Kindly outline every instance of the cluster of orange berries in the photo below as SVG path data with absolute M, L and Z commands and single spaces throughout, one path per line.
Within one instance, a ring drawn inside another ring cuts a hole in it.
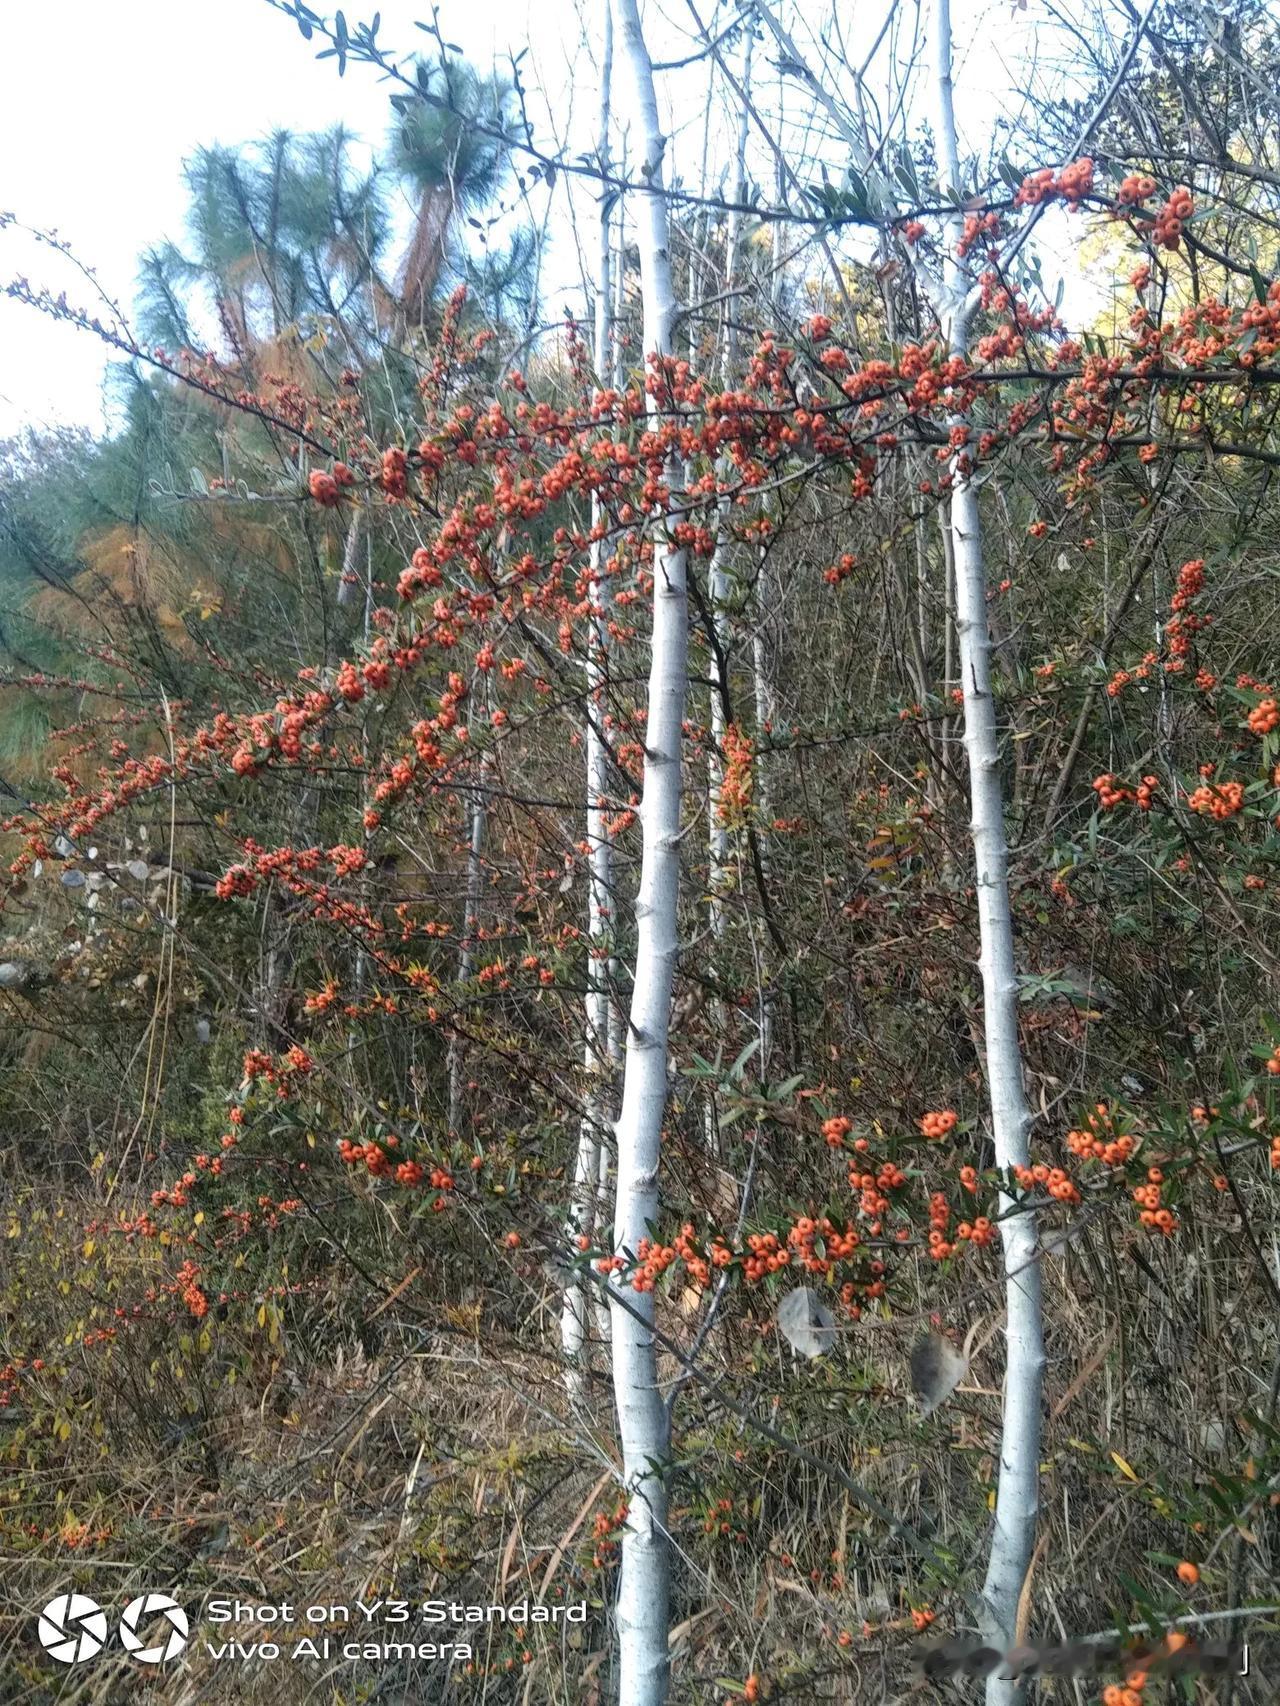
M 787 1244 L 806 1271 L 815 1275 L 828 1276 L 833 1272 L 836 1262 L 851 1258 L 859 1247 L 860 1239 L 854 1226 L 847 1224 L 842 1231 L 826 1216 L 819 1219 L 801 1215 L 787 1234 Z M 817 1248 L 819 1239 L 822 1244 L 821 1254 Z
M 1123 179 L 1117 194 L 1117 201 L 1123 206 L 1138 206 L 1155 194 L 1157 186 L 1154 179 L 1144 174 L 1130 174 Z
M 792 1251 L 780 1241 L 775 1233 L 751 1233 L 746 1240 L 747 1252 L 742 1260 L 744 1273 L 748 1283 L 756 1283 L 767 1275 L 789 1265 L 792 1258 Z
M 852 574 L 857 566 L 858 562 L 856 555 L 849 553 L 844 553 L 836 563 L 825 569 L 823 577 L 826 583 L 830 585 L 838 585 Z
M 1255 333 L 1253 343 L 1239 358 L 1242 366 L 1254 365 L 1260 356 L 1264 358 L 1274 354 L 1280 340 L 1280 279 L 1269 284 L 1265 301 L 1251 303 L 1241 315 L 1242 331 Z
M 1184 186 L 1179 186 L 1172 193 L 1160 211 L 1151 227 L 1151 234 L 1159 245 L 1171 251 L 1178 249 L 1184 225 L 1194 214 L 1194 201 L 1190 190 Z
M 1153 1668 L 1189 1646 L 1191 1637 L 1183 1631 L 1173 1630 L 1165 1634 L 1155 1650 L 1139 1650 L 1140 1667 L 1128 1672 L 1123 1684 L 1112 1684 L 1104 1689 L 1101 1698 L 1103 1706 L 1142 1706 L 1142 1696 Z M 1185 1586 L 1195 1586 L 1200 1579 L 1200 1571 L 1194 1563 L 1184 1559 L 1178 1564 L 1175 1572 L 1179 1581 Z
M 640 1240 L 628 1280 L 634 1291 L 652 1291 L 662 1275 L 679 1262 L 696 1288 L 707 1289 L 715 1271 L 739 1264 L 747 1284 L 756 1284 L 780 1270 L 795 1265 L 814 1275 L 829 1279 L 839 1262 L 851 1260 L 861 1247 L 861 1236 L 853 1224 L 846 1222 L 842 1228 L 826 1216 L 800 1215 L 783 1235 L 773 1231 L 750 1233 L 739 1253 L 718 1233 L 704 1246 L 700 1245 L 693 1223 L 685 1223 L 669 1244 L 648 1238 Z M 841 1290 L 841 1300 L 852 1313 L 857 1290 L 876 1297 L 884 1288 L 877 1284 L 856 1286 L 851 1281 Z M 624 1257 L 618 1254 L 598 1258 L 593 1266 L 605 1275 L 628 1267 Z M 879 1280 L 885 1269 L 879 1261 L 869 1264 L 873 1282 Z M 581 1234 L 575 1242 L 584 1254 L 590 1247 L 590 1239 Z M 905 1182 L 905 1175 L 893 1174 L 899 1184 Z
M 113 1531 L 109 1525 L 95 1530 L 90 1530 L 86 1522 L 69 1519 L 58 1530 L 46 1531 L 43 1538 L 48 1539 L 57 1538 L 67 1549 L 78 1550 L 102 1544 L 111 1537 Z
M 944 1193 L 936 1192 L 931 1195 L 929 1208 L 930 1228 L 928 1235 L 929 1254 L 933 1260 L 941 1260 L 953 1253 L 955 1246 L 947 1241 L 946 1232 L 950 1221 L 951 1211 Z
M 1190 810 L 1200 815 L 1210 816 L 1219 821 L 1226 821 L 1241 811 L 1244 803 L 1244 787 L 1239 781 L 1230 781 L 1199 786 L 1188 795 L 1187 805 Z
M 703 1531 L 708 1534 L 718 1534 L 723 1537 L 733 1536 L 738 1543 L 745 1543 L 747 1534 L 730 1519 L 734 1516 L 735 1508 L 734 1500 L 722 1497 L 709 1507 L 703 1519 Z M 746 1516 L 749 1521 L 750 1511 L 748 1500 Z
M 645 1237 L 640 1240 L 637 1250 L 637 1263 L 629 1282 L 636 1292 L 652 1291 L 661 1275 L 676 1261 L 682 1261 L 688 1269 L 693 1283 L 703 1290 L 709 1284 L 712 1266 L 727 1267 L 732 1259 L 732 1252 L 722 1240 L 717 1239 L 712 1245 L 709 1262 L 699 1254 L 694 1226 L 687 1221 L 669 1246 Z M 579 1238 L 580 1249 L 586 1247 L 587 1240 Z M 620 1266 L 620 1259 L 613 1258 L 613 1264 Z
M 394 501 L 406 497 L 408 489 L 408 460 L 406 451 L 399 447 L 391 447 L 384 451 L 378 481 L 387 497 Z
M 1109 1167 L 1124 1165 L 1134 1152 L 1136 1141 L 1132 1135 L 1116 1133 L 1112 1117 L 1106 1103 L 1099 1103 L 1086 1120 L 1086 1128 L 1069 1131 L 1064 1142 L 1071 1153 L 1084 1160 L 1096 1160 Z
M 363 1165 L 373 1177 L 392 1178 L 404 1188 L 417 1188 L 426 1179 L 434 1190 L 447 1191 L 455 1188 L 455 1181 L 451 1172 L 437 1164 L 429 1170 L 417 1160 L 407 1160 L 397 1164 L 387 1152 L 398 1148 L 400 1139 L 394 1134 L 390 1134 L 381 1140 L 358 1144 L 344 1138 L 337 1144 L 340 1161 L 351 1167 Z M 445 1205 L 438 1200 L 434 1206 L 438 1209 Z
M 1036 1164 L 1031 1166 L 1014 1166 L 1013 1172 L 1017 1182 L 1024 1191 L 1029 1191 L 1036 1185 L 1043 1186 L 1055 1200 L 1068 1204 L 1079 1204 L 1081 1200 L 1080 1192 L 1065 1171 L 1042 1164 Z
M 1144 775 L 1136 789 L 1119 783 L 1113 773 L 1105 773 L 1095 778 L 1091 786 L 1098 795 L 1100 807 L 1106 811 L 1122 804 L 1134 802 L 1143 813 L 1152 810 L 1155 794 L 1159 787 L 1159 778 L 1153 775 Z
M 1171 601 L 1171 608 L 1175 611 L 1182 611 L 1204 589 L 1206 564 L 1204 559 L 1194 559 L 1186 561 L 1180 568 L 1177 586 Z
M 944 1193 L 938 1192 L 931 1195 L 929 1208 L 930 1218 L 930 1230 L 928 1236 L 928 1254 L 932 1260 L 941 1261 L 954 1254 L 958 1243 L 970 1242 L 982 1248 L 992 1244 L 996 1236 L 996 1229 L 989 1217 L 979 1216 L 972 1222 L 962 1221 L 955 1227 L 954 1242 L 946 1236 L 952 1214 Z
M 1092 191 L 1094 182 L 1094 163 L 1091 158 L 1085 157 L 1064 167 L 1059 174 L 1052 168 L 1044 168 L 1026 177 L 1015 194 L 1014 205 L 1018 207 L 1042 205 L 1060 199 L 1072 207 L 1077 206 Z
M 613 1537 L 626 1522 L 629 1508 L 626 1503 L 619 1503 L 612 1513 L 597 1511 L 593 1521 L 593 1536 L 595 1549 L 592 1558 L 593 1565 L 598 1568 L 603 1567 L 617 1550 L 617 1542 Z
M 1130 684 L 1133 679 L 1131 672 L 1126 669 L 1120 669 L 1113 676 L 1107 685 L 1106 691 L 1109 697 L 1114 699 L 1119 697 L 1124 689 Z
M 1161 1232 L 1167 1238 L 1177 1231 L 1179 1223 L 1170 1210 L 1161 1205 L 1161 1191 L 1165 1176 L 1161 1169 L 1154 1166 L 1148 1169 L 1146 1183 L 1134 1189 L 1133 1198 L 1140 1208 L 1139 1222 L 1149 1230 Z
M 878 1236 L 882 1230 L 881 1217 L 889 1211 L 890 1201 L 885 1192 L 903 1187 L 907 1181 L 906 1174 L 890 1160 L 881 1164 L 877 1172 L 860 1171 L 855 1164 L 847 1177 L 851 1188 L 860 1192 L 860 1210 L 869 1222 L 868 1229 L 872 1236 Z
M 383 1147 L 377 1143 L 355 1144 L 345 1138 L 340 1140 L 338 1147 L 339 1157 L 343 1163 L 352 1166 L 364 1164 L 373 1176 L 386 1176 L 391 1173 L 392 1164 Z M 399 1143 L 397 1139 L 392 1138 L 387 1140 L 389 1144 Z
M 336 462 L 331 473 L 313 471 L 309 477 L 309 491 L 312 499 L 322 507 L 336 507 L 341 499 L 342 491 L 354 484 L 355 474 L 345 463 Z
M 1142 1706 L 1142 1688 L 1145 1684 L 1147 1673 L 1143 1671 L 1129 1673 L 1125 1685 L 1112 1684 L 1104 1688 L 1101 1698 L 1104 1706 Z
M 1254 734 L 1263 737 L 1280 727 L 1280 705 L 1275 698 L 1269 697 L 1261 701 L 1249 714 L 1247 720 L 1248 726 Z
M 751 802 L 753 786 L 753 749 L 751 739 L 743 734 L 734 723 L 725 728 L 722 740 L 725 763 L 720 783 L 717 815 L 722 823 L 732 828 L 744 825 Z
M 200 1270 L 193 1261 L 187 1260 L 182 1264 L 177 1273 L 175 1285 L 177 1293 L 194 1319 L 201 1319 L 208 1311 L 208 1300 L 198 1283 Z
M 958 1115 L 954 1109 L 945 1109 L 925 1113 L 917 1122 L 918 1128 L 927 1139 L 938 1140 L 948 1135 L 958 1123 Z
M 277 1059 L 257 1048 L 246 1051 L 243 1060 L 243 1078 L 249 1086 L 260 1080 L 275 1087 L 278 1096 L 284 1098 L 293 1093 L 299 1080 L 307 1077 L 315 1070 L 315 1061 L 305 1049 L 295 1044 Z
M 1000 215 L 992 210 L 982 214 L 975 212 L 967 213 L 964 219 L 962 235 L 956 246 L 956 254 L 958 258 L 964 259 L 981 237 L 994 238 L 1000 229 Z
M 979 1216 L 971 1223 L 963 1221 L 957 1225 L 956 1234 L 958 1240 L 971 1242 L 981 1247 L 992 1244 L 996 1236 L 996 1227 L 988 1217 Z
M 198 1181 L 198 1173 L 186 1171 L 175 1185 L 168 1190 L 158 1189 L 151 1193 L 150 1200 L 153 1207 L 169 1206 L 184 1207 L 189 1201 L 189 1192 Z

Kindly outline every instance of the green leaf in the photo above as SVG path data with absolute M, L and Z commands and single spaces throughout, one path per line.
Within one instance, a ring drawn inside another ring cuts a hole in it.
M 727 1075 L 731 1080 L 735 1080 L 739 1077 L 747 1062 L 758 1049 L 760 1045 L 760 1039 L 757 1038 L 749 1042 L 732 1064 Z
M 998 171 L 1001 178 L 1009 188 L 1016 190 L 1021 187 L 1022 175 L 1013 166 L 1006 156 L 1002 156 L 998 164 Z

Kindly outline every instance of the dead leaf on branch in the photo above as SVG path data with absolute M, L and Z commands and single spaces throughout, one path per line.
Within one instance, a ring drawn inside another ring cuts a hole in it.
M 926 1416 L 945 1402 L 968 1371 L 968 1362 L 963 1353 L 941 1334 L 931 1332 L 918 1339 L 912 1348 L 910 1356 L 911 1382 L 921 1416 Z
M 799 1287 L 790 1291 L 780 1300 L 776 1313 L 777 1326 L 795 1352 L 810 1358 L 816 1358 L 832 1351 L 836 1342 L 835 1318 L 810 1287 Z

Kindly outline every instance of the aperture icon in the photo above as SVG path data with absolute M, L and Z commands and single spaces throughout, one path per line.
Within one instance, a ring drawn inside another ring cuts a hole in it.
M 178 1655 L 188 1642 L 189 1624 L 184 1610 L 170 1596 L 160 1593 L 149 1593 L 137 1597 L 129 1603 L 122 1615 L 119 1630 L 122 1645 L 139 1663 L 160 1664 Z M 143 1644 L 148 1637 L 141 1631 L 155 1618 L 164 1618 L 163 1631 L 149 1631 L 155 1638 L 150 1645 Z
M 38 1624 L 38 1637 L 43 1647 L 56 1662 L 69 1665 L 85 1661 L 97 1655 L 106 1644 L 108 1636 L 107 1616 L 95 1600 L 84 1594 L 70 1593 L 58 1596 L 49 1602 L 40 1614 Z

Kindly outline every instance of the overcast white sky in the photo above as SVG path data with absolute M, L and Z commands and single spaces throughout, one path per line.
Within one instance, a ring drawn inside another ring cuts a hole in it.
M 137 256 L 146 246 L 167 237 L 183 241 L 182 161 L 202 144 L 244 142 L 277 127 L 318 131 L 340 120 L 373 146 L 385 135 L 388 90 L 371 68 L 353 64 L 339 81 L 332 60 L 318 63 L 290 20 L 259 0 L 60 0 L 6 9 L 4 59 L 0 72 L 0 206 L 32 225 L 56 228 L 126 309 L 132 305 Z M 577 0 L 440 0 L 442 33 L 482 66 L 529 45 L 523 72 L 530 87 L 548 92 L 555 127 L 573 126 L 577 148 L 590 147 L 597 98 L 595 66 L 581 48 Z M 91 338 L 0 296 L 0 438 L 27 424 L 76 423 L 101 428 L 103 353 Z M 979 125 L 1011 97 L 1003 60 L 1035 20 L 1007 4 L 970 0 L 961 7 L 962 76 L 971 122 Z M 90 292 L 58 259 L 12 230 L 0 233 L 0 287 L 19 274 L 87 304 Z M 656 58 L 688 50 L 685 0 L 648 0 L 646 19 Z M 413 23 L 429 13 L 429 0 L 381 0 L 382 40 L 403 54 L 428 44 Z M 680 111 L 681 93 L 703 88 L 699 71 L 666 78 L 678 151 L 691 169 L 702 108 Z M 554 264 L 557 289 L 575 277 L 572 241 L 561 239 Z M 856 35 L 879 6 L 857 7 Z M 347 5 L 348 19 L 368 17 L 374 8 Z M 714 0 L 700 0 L 704 18 L 715 10 Z M 315 11 L 332 12 L 324 0 L 311 0 Z

